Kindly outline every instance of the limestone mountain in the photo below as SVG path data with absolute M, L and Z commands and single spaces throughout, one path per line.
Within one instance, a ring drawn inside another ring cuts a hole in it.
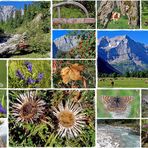
M 14 17 L 15 15 L 16 8 L 13 6 L 0 6 L 0 21 L 5 21 L 11 17 L 11 16 Z
M 0 8 L 0 21 L 6 21 L 11 17 L 13 17 L 14 19 L 17 10 L 16 7 L 10 5 L 6 6 L 5 5 L 1 5 Z M 21 15 L 24 15 L 24 10 L 22 9 L 18 10 L 21 12 Z
M 137 42 L 130 38 L 129 36 L 125 35 L 123 36 L 118 36 L 111 38 L 109 38 L 105 36 L 99 39 L 98 44 L 98 55 L 110 64 L 115 68 L 119 70 L 119 71 L 123 73 L 127 71 L 135 71 L 146 70 L 148 67 L 148 50 L 147 46 L 139 42 Z
M 80 40 L 80 38 L 79 40 L 76 36 L 72 36 L 64 35 L 54 40 L 54 44 L 55 44 L 58 50 L 64 51 L 68 51 L 73 48 L 77 46 L 78 46 L 78 44 Z
M 75 36 L 64 35 L 60 37 L 55 39 L 53 42 L 53 50 L 54 48 L 53 53 L 53 57 L 56 58 L 56 56 L 58 53 L 59 52 L 67 52 L 71 50 L 73 48 L 77 47 L 79 45 L 80 39 L 79 40 L 77 36 Z

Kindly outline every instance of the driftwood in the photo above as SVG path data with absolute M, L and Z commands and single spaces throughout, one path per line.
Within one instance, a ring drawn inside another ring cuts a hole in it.
M 53 21 L 53 25 L 64 24 L 79 24 L 84 23 L 88 24 L 95 23 L 95 18 L 73 18 L 69 19 L 63 18 L 54 18 Z
M 2 43 L 0 45 L 0 57 L 7 57 L 7 56 L 15 54 L 17 52 L 27 52 L 28 50 L 29 45 L 26 43 L 19 40 L 24 37 L 21 35 L 17 35 L 19 34 L 12 36 L 8 39 Z

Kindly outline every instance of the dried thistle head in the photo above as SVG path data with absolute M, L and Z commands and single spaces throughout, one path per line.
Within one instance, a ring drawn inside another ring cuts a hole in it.
M 57 108 L 53 107 L 51 108 L 53 108 L 53 112 L 54 114 L 57 118 L 59 122 L 59 126 L 58 133 L 59 136 L 63 137 L 67 136 L 69 138 L 77 137 L 82 131 L 82 129 L 85 125 L 85 115 L 86 114 L 82 113 L 83 109 L 80 104 L 80 103 L 71 102 L 67 101 L 64 106 L 62 102 L 59 104 Z
M 16 119 L 17 117 L 17 122 L 25 122 L 29 123 L 29 122 L 33 123 L 39 119 L 44 113 L 45 106 L 45 102 L 38 97 L 35 91 L 29 91 L 23 94 L 20 94 L 17 99 L 17 103 L 14 103 L 12 106 L 12 114 Z

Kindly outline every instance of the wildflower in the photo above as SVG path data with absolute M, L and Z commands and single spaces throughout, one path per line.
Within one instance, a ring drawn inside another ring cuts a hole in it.
M 0 113 L 6 114 L 6 110 L 3 108 L 1 104 L 0 105 Z
M 53 108 L 53 112 L 54 114 L 57 118 L 59 122 L 59 126 L 58 133 L 59 136 L 63 137 L 67 136 L 69 138 L 77 137 L 82 131 L 82 129 L 85 125 L 85 114 L 81 112 L 83 111 L 83 110 L 80 104 L 73 102 L 66 101 L 65 106 L 64 106 L 62 102 L 58 105 L 58 108 L 52 107 Z
M 27 61 L 24 62 L 26 63 L 24 63 L 30 73 L 32 73 L 32 63 L 31 63 Z
M 43 73 L 39 73 L 38 76 L 38 77 L 35 82 L 38 83 L 43 79 L 44 75 Z
M 13 104 L 12 109 L 12 115 L 17 118 L 16 122 L 28 122 L 26 123 L 30 122 L 33 123 L 37 121 L 40 117 L 40 116 L 44 114 L 44 112 L 45 106 L 44 108 L 45 102 L 42 100 L 40 100 L 36 93 L 37 92 L 32 91 L 22 94 L 20 94 L 17 99 L 18 102 Z
M 27 79 L 27 84 L 29 85 L 35 83 L 35 80 L 30 77 Z
M 16 76 L 21 79 L 24 80 L 25 80 L 25 77 L 24 76 L 19 69 L 17 70 L 16 71 Z

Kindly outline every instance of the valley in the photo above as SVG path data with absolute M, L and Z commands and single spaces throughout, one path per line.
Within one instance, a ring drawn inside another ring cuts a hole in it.
M 147 88 L 148 86 L 148 78 L 128 78 L 124 77 L 120 78 L 121 77 L 115 78 L 106 77 L 104 78 L 100 78 L 98 81 L 98 87 L 105 88 L 113 88 L 111 87 L 120 88 L 128 88 L 126 87 L 131 88 Z M 112 85 L 111 83 L 113 80 L 114 84 Z

